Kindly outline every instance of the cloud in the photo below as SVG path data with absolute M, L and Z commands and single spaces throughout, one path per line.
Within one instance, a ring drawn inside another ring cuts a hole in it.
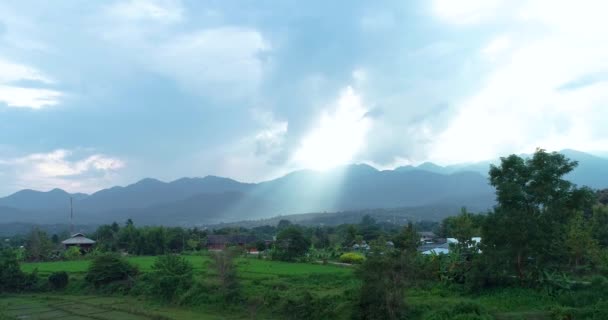
M 497 16 L 505 2 L 504 0 L 462 0 L 458 1 L 444 0 L 434 0 L 432 3 L 432 10 L 435 15 L 442 20 L 452 24 L 465 25 L 476 24 L 488 21 Z
M 40 190 L 46 190 L 54 188 L 61 188 L 70 191 L 78 191 L 91 192 L 107 186 L 111 183 L 114 173 L 125 167 L 125 162 L 118 158 L 101 154 L 77 155 L 81 152 L 62 149 L 58 149 L 47 153 L 36 153 L 8 159 L 0 159 L 0 170 L 11 176 L 14 189 L 27 188 L 32 188 Z
M 58 91 L 50 89 L 30 87 L 26 87 L 18 84 L 23 81 L 31 81 L 35 83 L 49 84 L 53 84 L 54 80 L 33 67 L 28 66 L 11 62 L 0 57 L 0 103 L 4 103 L 10 107 L 14 107 L 38 109 L 58 104 L 63 94 Z
M 133 21 L 141 21 L 143 22 L 150 21 L 162 23 L 175 23 L 181 21 L 183 17 L 183 9 L 179 1 L 166 0 L 164 1 L 142 0 L 133 0 L 129 1 L 119 1 L 106 8 L 108 14 L 121 19 Z
M 268 43 L 260 33 L 252 29 L 236 27 L 223 27 L 209 29 L 178 35 L 161 44 L 153 54 L 152 62 L 149 67 L 161 73 L 174 78 L 186 88 L 192 91 L 215 97 L 229 100 L 251 95 L 255 93 L 264 75 L 265 62 L 263 56 L 270 48 Z
M 254 97 L 265 74 L 265 70 L 268 65 L 267 57 L 271 47 L 268 40 L 255 28 L 224 24 L 219 26 L 199 27 L 189 27 L 188 18 L 179 1 L 133 1 L 117 3 L 108 7 L 100 18 L 100 23 L 94 30 L 100 38 L 108 42 L 132 64 L 149 72 L 155 73 L 177 82 L 181 88 L 189 93 L 223 102 Z M 206 10 L 207 14 L 216 15 L 213 10 Z
M 369 111 L 368 107 L 364 103 L 361 97 L 352 87 L 348 86 L 341 91 L 338 99 L 324 110 L 317 122 L 303 138 L 291 158 L 292 165 L 302 168 L 325 169 L 350 163 L 366 146 L 367 135 L 371 128 L 372 124 L 371 118 L 366 117 Z
M 598 70 L 608 70 L 608 44 L 598 40 L 604 38 L 608 23 L 597 14 L 586 13 L 601 11 L 599 6 L 583 6 L 579 3 L 547 2 L 537 1 L 525 6 L 510 18 L 514 23 L 525 17 L 526 21 L 542 27 L 543 32 L 523 41 L 511 41 L 509 51 L 502 57 L 489 62 L 488 71 L 480 88 L 456 103 L 457 112 L 443 131 L 434 137 L 429 158 L 445 163 L 487 159 L 509 153 L 530 152 L 539 147 L 555 150 L 569 148 L 587 151 L 599 151 L 608 149 L 608 131 L 600 122 L 608 118 L 608 84 L 598 75 Z M 492 49 L 502 48 L 506 43 L 498 36 L 489 45 Z M 484 54 L 488 54 L 488 46 L 480 51 Z

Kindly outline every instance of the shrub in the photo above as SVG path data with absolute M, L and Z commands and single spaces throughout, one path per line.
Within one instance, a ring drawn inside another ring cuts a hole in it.
M 156 296 L 164 300 L 169 301 L 173 300 L 180 294 L 186 291 L 190 288 L 193 281 L 193 268 L 192 264 L 182 257 L 175 255 L 166 255 L 164 256 L 159 256 L 152 267 L 152 273 L 150 277 L 151 285 L 151 293 Z
M 23 290 L 26 282 L 27 278 L 26 274 L 21 271 L 19 263 L 17 259 L 17 255 L 15 251 L 11 249 L 5 249 L 0 251 L 0 293 L 4 292 L 19 291 Z
M 365 257 L 359 253 L 349 252 L 350 253 L 345 253 L 340 256 L 339 258 L 340 262 L 346 263 L 357 264 L 362 264 L 365 259 Z
M 69 280 L 68 274 L 64 271 L 59 271 L 61 272 L 55 272 L 49 275 L 48 280 L 49 284 L 51 288 L 57 290 L 65 288 L 68 284 Z
M 97 256 L 92 260 L 85 278 L 85 280 L 97 288 L 117 281 L 122 281 L 131 280 L 138 272 L 137 268 L 131 264 L 118 254 L 110 253 Z
M 423 318 L 426 320 L 449 320 L 453 319 L 468 320 L 489 320 L 494 319 L 489 313 L 478 304 L 471 302 L 461 302 L 450 307 L 446 307 L 432 312 Z
M 77 246 L 72 246 L 63 252 L 63 257 L 67 260 L 75 260 L 81 257 L 82 255 L 81 251 L 80 250 Z

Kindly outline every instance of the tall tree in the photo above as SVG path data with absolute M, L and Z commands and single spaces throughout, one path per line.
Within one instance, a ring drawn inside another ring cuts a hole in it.
M 524 281 L 530 262 L 539 267 L 559 263 L 568 254 L 564 244 L 565 227 L 576 212 L 588 210 L 593 202 L 593 194 L 588 188 L 578 188 L 563 177 L 569 173 L 577 166 L 577 162 L 571 161 L 560 153 L 549 153 L 539 148 L 532 157 L 527 159 L 514 155 L 501 159 L 501 164 L 497 166 L 492 165 L 489 172 L 491 185 L 495 187 L 498 204 L 493 213 L 489 214 L 483 229 L 484 253 L 491 254 L 497 259 L 506 259 L 505 265 L 513 265 L 520 279 Z

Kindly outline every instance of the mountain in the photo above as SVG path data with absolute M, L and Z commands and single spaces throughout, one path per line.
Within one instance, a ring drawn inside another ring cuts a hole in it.
M 183 178 L 167 183 L 155 179 L 147 178 L 125 187 L 115 187 L 99 191 L 84 199 L 78 202 L 78 209 L 93 212 L 99 212 L 123 208 L 142 208 L 180 200 L 202 193 L 219 193 L 235 191 L 240 192 L 246 191 L 253 185 L 238 182 L 231 179 L 212 176 L 208 176 L 203 178 Z
M 71 196 L 76 201 L 85 199 L 88 195 L 80 193 L 71 194 L 61 189 L 55 189 L 45 192 L 24 189 L 4 198 L 0 198 L 0 206 L 3 206 L 17 208 L 24 210 L 63 209 L 64 210 L 69 209 L 69 200 Z
M 123 221 L 130 217 L 140 224 L 193 225 L 261 219 L 281 215 L 317 212 L 339 212 L 399 208 L 410 208 L 407 213 L 420 219 L 444 216 L 446 212 L 455 212 L 460 206 L 466 206 L 473 211 L 483 211 L 494 206 L 494 190 L 488 185 L 487 172 L 491 161 L 442 167 L 431 163 L 382 171 L 365 164 L 343 166 L 324 172 L 308 170 L 296 171 L 276 179 L 255 184 L 243 183 L 231 179 L 212 176 L 201 178 L 184 178 L 170 182 L 165 182 L 148 178 L 124 187 L 115 187 L 98 191 L 90 195 L 71 194 L 59 189 L 43 192 L 23 190 L 4 198 L 0 198 L 0 222 L 67 223 L 69 218 L 69 197 L 74 197 L 75 223 L 84 224 Z M 572 150 L 565 150 L 564 154 L 579 162 L 579 166 L 570 176 L 575 183 L 596 188 L 608 187 L 608 160 Z
M 596 189 L 608 188 L 608 158 L 601 157 L 570 149 L 566 149 L 559 152 L 572 160 L 578 161 L 579 165 L 566 178 L 580 186 L 587 186 Z M 471 163 L 467 163 L 444 166 L 440 166 L 432 163 L 426 162 L 418 166 L 405 166 L 396 168 L 395 171 L 409 171 L 422 170 L 445 174 L 451 174 L 459 172 L 476 172 L 485 176 L 487 175 L 491 164 L 500 164 L 500 159 Z M 524 158 L 532 156 L 524 154 Z

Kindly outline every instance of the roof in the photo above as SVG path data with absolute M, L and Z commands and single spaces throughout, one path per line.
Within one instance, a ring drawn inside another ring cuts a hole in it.
M 95 241 L 85 237 L 82 233 L 77 233 L 72 236 L 72 237 L 61 242 L 65 245 L 70 244 L 94 244 L 97 242 Z
M 435 233 L 426 231 L 422 231 L 424 232 L 418 232 L 419 235 L 423 237 L 436 237 Z

